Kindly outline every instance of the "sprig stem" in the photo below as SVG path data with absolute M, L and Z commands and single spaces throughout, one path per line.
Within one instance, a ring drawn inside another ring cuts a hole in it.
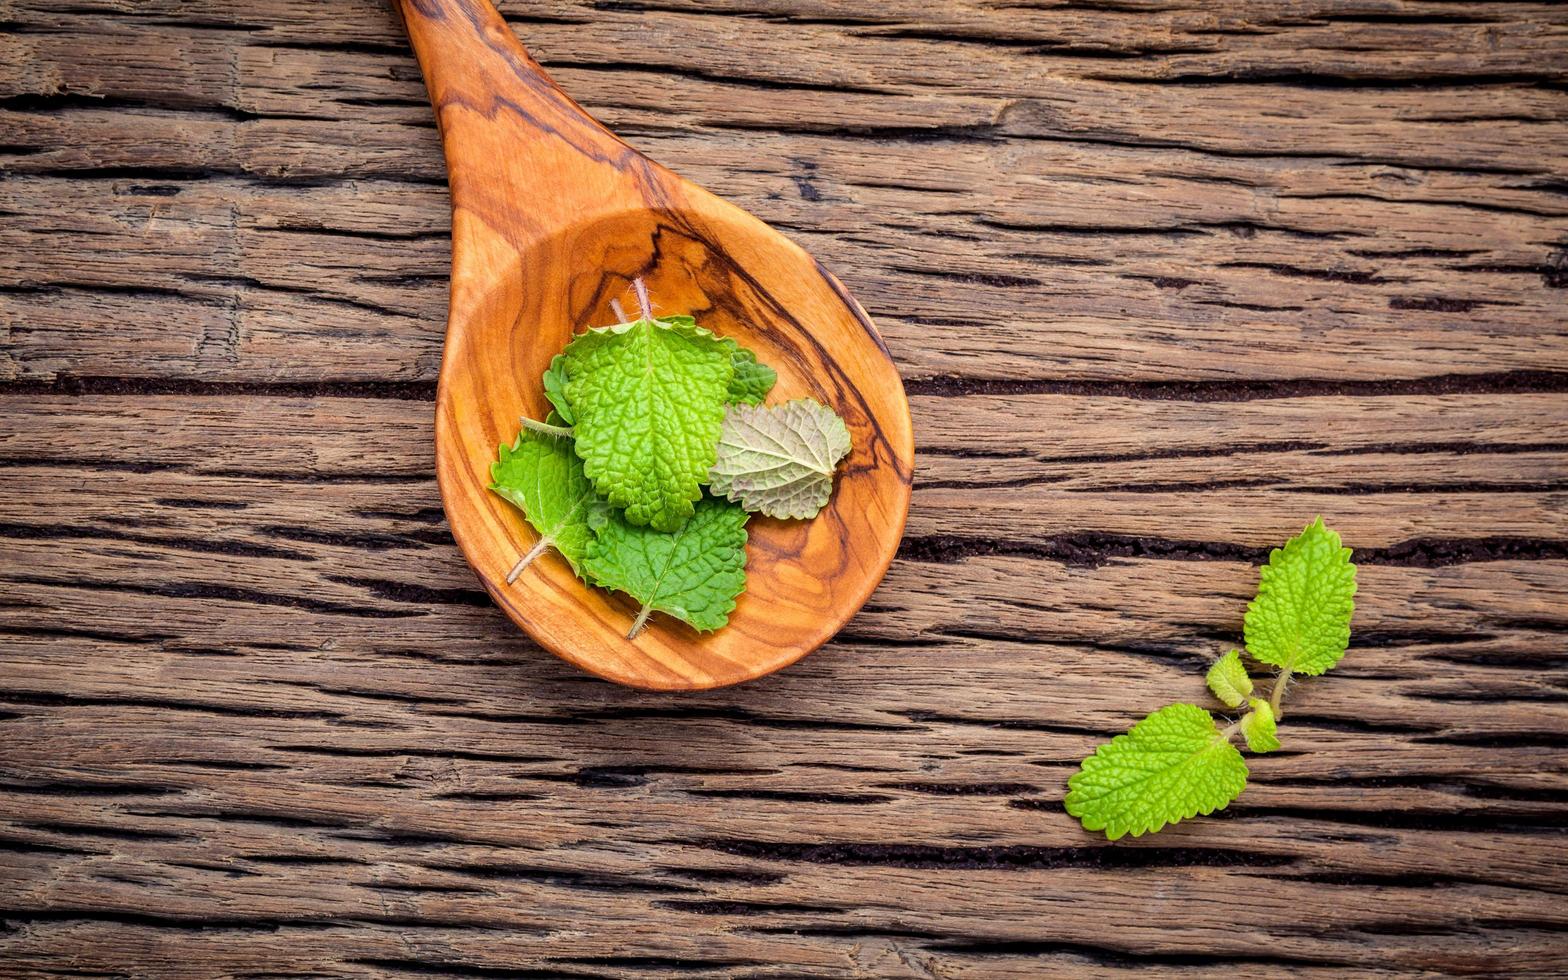
M 551 425 L 525 416 L 520 418 L 520 424 L 526 429 L 544 435 L 557 438 L 571 438 L 574 433 L 573 428 Z
M 553 538 L 549 536 L 543 536 L 526 554 L 521 557 L 508 574 L 506 578 L 507 584 L 512 584 L 531 563 L 553 543 Z
M 648 291 L 646 285 L 639 276 L 633 280 L 633 287 L 637 297 L 642 317 L 646 320 L 653 320 L 654 316 Z
M 1276 677 L 1272 687 L 1270 705 L 1276 722 L 1283 717 L 1281 703 L 1293 673 L 1287 668 L 1282 668 Z
M 652 608 L 648 606 L 644 606 L 632 624 L 627 634 L 627 640 L 635 639 L 647 622 L 652 612 Z

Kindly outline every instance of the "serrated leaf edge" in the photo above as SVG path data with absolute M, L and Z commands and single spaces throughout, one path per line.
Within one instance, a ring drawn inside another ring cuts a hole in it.
M 1215 662 L 1209 669 L 1205 676 L 1206 683 L 1211 693 L 1223 703 L 1232 708 L 1239 707 L 1255 689 L 1252 679 L 1241 662 L 1239 650 L 1233 649 Z M 1240 672 L 1245 684 L 1245 688 L 1232 684 L 1229 675 L 1229 668 L 1232 663 Z
M 575 342 L 588 334 L 603 333 L 623 334 L 644 323 L 652 323 L 656 328 L 672 330 L 689 330 L 700 337 L 718 341 L 723 347 L 726 339 L 699 325 L 690 316 L 678 315 L 666 318 L 655 317 L 638 319 L 608 326 L 590 328 L 573 336 L 559 356 L 564 356 Z M 584 465 L 584 473 L 597 490 L 602 476 L 596 461 L 580 456 Z M 702 497 L 702 481 L 699 477 L 693 493 L 683 498 L 694 507 Z M 727 398 L 729 383 L 733 380 L 734 370 L 732 354 L 729 363 L 730 374 L 725 386 Z M 673 533 L 680 528 L 661 529 L 650 520 L 646 525 L 665 533 Z M 610 495 L 600 492 L 602 496 L 624 513 L 628 507 L 616 505 Z M 689 521 L 692 513 L 688 512 L 684 518 Z M 705 469 L 711 471 L 711 461 Z M 576 407 L 573 403 L 572 410 L 576 415 Z M 721 415 L 720 422 L 721 431 L 723 419 Z
M 516 509 L 523 517 L 528 526 L 538 537 L 535 543 L 519 560 L 508 573 L 505 583 L 512 584 L 529 565 L 545 550 L 552 551 L 565 561 L 575 576 L 587 584 L 595 585 L 578 563 L 555 546 L 555 534 L 542 532 L 534 523 L 524 503 L 512 498 L 509 488 L 505 488 L 496 480 L 495 469 L 520 450 L 524 435 L 521 431 L 512 445 L 503 443 L 498 446 L 497 459 L 490 464 L 489 472 L 491 480 L 487 488 Z M 589 490 L 578 498 L 568 512 L 568 519 L 592 503 L 597 497 L 590 486 Z
M 1253 698 L 1248 700 L 1251 710 L 1242 720 L 1239 725 L 1249 750 L 1255 753 L 1264 754 L 1275 751 L 1281 747 L 1277 734 L 1276 721 L 1273 709 L 1269 702 L 1258 698 Z
M 734 593 L 724 598 L 724 622 L 717 626 L 706 628 L 691 623 L 683 616 L 674 612 L 654 608 L 652 602 L 644 602 L 625 590 L 604 583 L 585 571 L 584 581 L 612 592 L 618 592 L 641 604 L 626 639 L 634 639 L 654 612 L 662 612 L 700 633 L 714 632 L 728 624 L 728 619 L 738 604 L 739 597 L 745 593 L 747 584 L 745 572 L 750 557 L 745 547 L 749 541 L 749 532 L 745 526 L 749 521 L 749 513 L 738 527 L 745 536 L 739 545 L 724 545 L 723 550 L 731 556 L 738 553 L 741 561 L 742 575 L 740 585 Z M 656 578 L 653 593 L 657 595 L 673 559 L 673 550 Z M 693 520 L 689 518 L 682 527 L 672 532 L 651 531 L 653 533 L 683 535 Z M 594 544 L 600 540 L 599 528 L 593 528 Z
M 1337 665 L 1349 650 L 1350 625 L 1353 621 L 1355 604 L 1354 597 L 1359 589 L 1353 557 L 1353 549 L 1343 546 L 1341 534 L 1325 525 L 1320 514 L 1301 531 L 1288 539 L 1283 546 L 1271 549 L 1266 563 L 1259 568 L 1259 587 L 1256 595 L 1248 604 L 1243 623 L 1244 644 L 1248 657 L 1260 663 L 1279 668 L 1285 673 L 1296 673 L 1305 676 L 1320 676 Z M 1256 654 L 1245 642 L 1246 623 L 1262 605 L 1268 580 L 1276 573 L 1277 563 L 1284 560 L 1286 548 L 1314 530 L 1319 530 L 1329 536 L 1344 562 L 1350 567 L 1350 598 L 1346 600 L 1346 644 L 1333 661 L 1317 672 L 1303 670 L 1294 663 L 1276 664 Z
M 1245 759 L 1215 723 L 1212 714 L 1199 706 L 1188 704 L 1204 714 L 1214 728 L 1213 740 L 1198 752 L 1206 752 L 1221 744 L 1242 763 L 1243 784 L 1237 795 L 1221 803 L 1205 808 L 1200 804 L 1192 807 L 1191 811 L 1173 818 L 1161 818 L 1151 827 L 1138 829 L 1113 827 L 1114 817 L 1103 821 L 1081 815 L 1072 798 L 1078 780 L 1091 770 L 1089 764 L 1105 757 L 1101 754 L 1112 746 L 1135 740 L 1131 731 L 1119 734 L 1097 747 L 1096 751 L 1082 761 L 1079 770 L 1068 779 L 1069 792 L 1063 806 L 1069 814 L 1078 819 L 1086 830 L 1105 833 L 1108 840 L 1115 841 L 1129 834 L 1135 838 L 1159 832 L 1164 828 L 1199 815 L 1207 816 L 1230 805 L 1245 790 L 1250 774 Z M 1158 709 L 1138 721 L 1134 726 L 1175 704 Z
M 853 449 L 853 442 L 846 423 L 832 409 L 813 398 L 803 397 L 770 406 L 757 403 L 735 403 L 726 409 L 725 422 L 729 421 L 732 411 L 736 414 L 779 413 L 794 405 L 805 403 L 826 410 L 844 429 L 848 443 L 844 452 L 828 462 L 813 452 L 813 460 L 809 462 L 748 447 L 749 451 L 773 455 L 785 462 L 798 464 L 811 473 L 772 490 L 780 490 L 810 481 L 817 477 L 826 477 L 829 483 L 814 510 L 804 503 L 800 507 L 775 511 L 753 506 L 747 498 L 747 489 L 736 485 L 733 475 L 717 473 L 717 459 L 709 471 L 710 491 L 744 507 L 749 511 L 777 519 L 794 520 L 814 518 L 825 506 L 833 491 L 833 481 L 839 467 Z M 822 417 L 813 411 L 811 419 L 826 440 L 829 435 L 821 426 Z M 722 425 L 719 446 L 724 445 Z

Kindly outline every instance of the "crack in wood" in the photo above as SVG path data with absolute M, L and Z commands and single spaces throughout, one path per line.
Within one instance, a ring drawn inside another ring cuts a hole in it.
M 898 552 L 899 559 L 924 563 L 953 564 L 976 558 L 996 556 L 1029 558 L 1056 562 L 1071 567 L 1096 568 L 1120 558 L 1196 561 L 1223 561 L 1261 564 L 1267 561 L 1269 550 L 1222 542 L 1176 541 L 1160 538 L 1086 531 L 1030 541 L 1004 540 L 954 535 L 906 536 Z M 1473 562 L 1506 561 L 1557 561 L 1568 557 L 1568 541 L 1499 537 L 1463 540 L 1409 540 L 1384 548 L 1355 548 L 1355 560 L 1359 565 L 1422 568 L 1438 568 Z
M 1061 847 L 1026 845 L 956 846 L 854 842 L 820 843 L 706 838 L 689 842 L 694 846 L 740 857 L 778 862 L 903 868 L 1032 871 L 1077 868 L 1160 868 L 1187 867 L 1284 868 L 1298 863 L 1298 857 L 1212 847 L 1170 847 L 1128 849 L 1105 846 Z
M 1377 380 L 1284 378 L 1261 381 L 1118 382 L 965 377 L 951 376 L 905 379 L 910 395 L 946 397 L 1052 394 L 1200 402 L 1225 402 L 1314 397 L 1401 397 L 1448 394 L 1511 394 L 1568 392 L 1568 372 L 1535 370 L 1447 375 L 1419 378 Z

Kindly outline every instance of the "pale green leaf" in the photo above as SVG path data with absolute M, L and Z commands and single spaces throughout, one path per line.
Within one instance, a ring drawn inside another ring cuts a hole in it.
M 1347 650 L 1356 583 L 1356 567 L 1350 562 L 1351 549 L 1341 547 L 1340 537 L 1318 519 L 1269 555 L 1269 563 L 1261 569 L 1260 587 L 1245 616 L 1245 643 L 1248 654 L 1258 660 L 1297 674 L 1320 675 L 1335 665 Z
M 677 531 L 667 532 L 631 525 L 613 510 L 590 544 L 583 564 L 592 582 L 629 595 L 643 605 L 629 635 L 635 635 L 653 610 L 679 618 L 700 631 L 712 631 L 724 626 L 739 594 L 744 590 L 748 513 L 736 505 L 706 496 L 696 506 L 692 517 Z
M 712 491 L 739 503 L 748 510 L 779 518 L 807 518 L 815 516 L 828 501 L 837 464 L 850 451 L 850 434 L 842 419 L 826 407 L 810 399 L 802 399 L 767 407 L 732 405 L 726 413 L 710 478 Z
M 1222 736 L 1209 712 L 1192 704 L 1172 704 L 1149 715 L 1128 732 L 1099 747 L 1070 779 L 1065 808 L 1090 831 L 1104 831 L 1112 841 L 1130 833 L 1137 837 L 1201 813 L 1206 815 L 1231 803 L 1245 787 L 1248 773 L 1245 761 L 1235 747 Z
M 574 416 L 575 448 L 597 490 L 633 524 L 667 532 L 680 528 L 691 515 L 713 462 L 734 367 L 730 350 L 714 335 L 681 318 L 673 323 L 645 320 L 590 330 L 574 339 L 565 351 L 566 397 Z
M 1227 706 L 1236 707 L 1242 704 L 1253 689 L 1253 683 L 1241 661 L 1238 651 L 1232 650 L 1213 664 L 1209 670 L 1206 678 L 1208 686 L 1214 695 Z
M 1272 752 L 1281 746 L 1276 734 L 1277 728 L 1276 717 L 1269 702 L 1259 699 L 1252 699 L 1250 703 L 1251 712 L 1244 716 L 1241 722 L 1241 729 L 1250 750 L 1260 753 Z
M 509 581 L 546 548 L 554 548 L 567 560 L 575 573 L 582 575 L 581 563 L 592 536 L 592 526 L 603 518 L 604 504 L 598 499 L 569 440 L 523 430 L 513 445 L 499 447 L 498 460 L 491 465 L 492 490 L 520 509 L 540 537 L 535 546 L 514 569 Z M 560 421 L 559 417 L 551 415 L 552 424 Z

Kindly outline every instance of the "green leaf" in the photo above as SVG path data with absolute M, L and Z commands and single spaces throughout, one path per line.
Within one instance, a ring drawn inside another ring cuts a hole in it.
M 735 373 L 730 386 L 727 401 L 731 403 L 761 404 L 776 382 L 778 376 L 772 368 L 759 362 L 754 352 L 730 338 L 718 337 L 719 342 L 730 352 Z M 697 327 L 695 319 L 688 315 L 658 316 L 658 322 L 671 327 Z
M 665 612 L 702 631 L 713 631 L 725 625 L 745 584 L 746 511 L 736 505 L 705 496 L 696 506 L 692 517 L 677 531 L 668 533 L 631 525 L 614 511 L 589 544 L 583 566 L 594 583 L 628 594 L 643 605 L 628 635 L 635 636 L 652 611 Z
M 668 322 L 643 320 L 590 330 L 574 339 L 565 350 L 566 398 L 576 418 L 573 427 L 577 452 L 597 490 L 634 525 L 648 525 L 659 531 L 677 531 L 690 517 L 714 459 L 728 391 L 734 372 L 731 353 L 717 337 L 691 323 L 688 317 Z
M 1229 707 L 1236 707 L 1242 704 L 1253 689 L 1253 683 L 1241 661 L 1238 651 L 1232 650 L 1213 664 L 1207 674 L 1206 678 L 1209 689 L 1221 701 Z
M 1259 699 L 1251 699 L 1251 712 L 1243 717 L 1240 725 L 1250 751 L 1261 753 L 1271 752 L 1278 749 L 1281 744 L 1276 735 L 1277 728 L 1275 715 L 1270 704 L 1266 701 Z
M 779 405 L 762 407 L 733 404 L 726 413 L 710 478 L 712 492 L 737 502 L 747 509 L 778 518 L 807 518 L 815 516 L 828 501 L 837 464 L 850 450 L 850 433 L 841 418 L 824 406 L 809 399 L 800 399 Z
M 776 384 L 777 374 L 773 368 L 759 362 L 753 352 L 729 338 L 719 338 L 730 353 L 734 372 L 726 398 L 727 403 L 761 404 Z M 557 354 L 542 377 L 546 396 L 567 427 L 575 423 L 575 416 L 565 394 L 567 378 L 564 354 Z M 683 325 L 695 327 L 695 320 L 688 316 L 673 316 L 662 319 L 667 325 Z
M 558 354 L 553 358 L 549 367 L 543 374 L 543 385 L 546 396 L 561 419 L 563 425 L 572 426 L 575 422 L 575 417 L 565 393 L 567 378 L 565 359 L 565 354 Z
M 523 430 L 512 446 L 500 446 L 497 461 L 491 465 L 491 489 L 517 507 L 541 537 L 532 550 L 514 568 L 507 581 L 513 581 L 525 566 L 546 549 L 552 547 L 568 561 L 574 572 L 581 577 L 583 556 L 592 537 L 592 526 L 603 519 L 606 508 L 596 495 L 569 440 Z M 552 413 L 551 423 L 561 421 Z
M 1268 564 L 1261 569 L 1260 587 L 1245 616 L 1245 644 L 1249 656 L 1292 673 L 1319 675 L 1333 667 L 1346 652 L 1356 584 L 1350 549 L 1341 547 L 1340 537 L 1318 519 L 1281 548 L 1271 551 Z
M 1208 814 L 1227 805 L 1244 790 L 1248 773 L 1245 761 L 1235 747 L 1219 733 L 1209 712 L 1192 704 L 1172 704 L 1149 715 L 1128 732 L 1099 747 L 1070 779 L 1065 809 L 1089 831 L 1104 831 L 1111 841 L 1130 833 L 1136 837 L 1201 813 Z
M 728 391 L 727 400 L 730 404 L 761 404 L 777 382 L 777 375 L 773 368 L 759 362 L 753 352 L 726 337 L 724 341 L 731 349 L 734 374 Z

